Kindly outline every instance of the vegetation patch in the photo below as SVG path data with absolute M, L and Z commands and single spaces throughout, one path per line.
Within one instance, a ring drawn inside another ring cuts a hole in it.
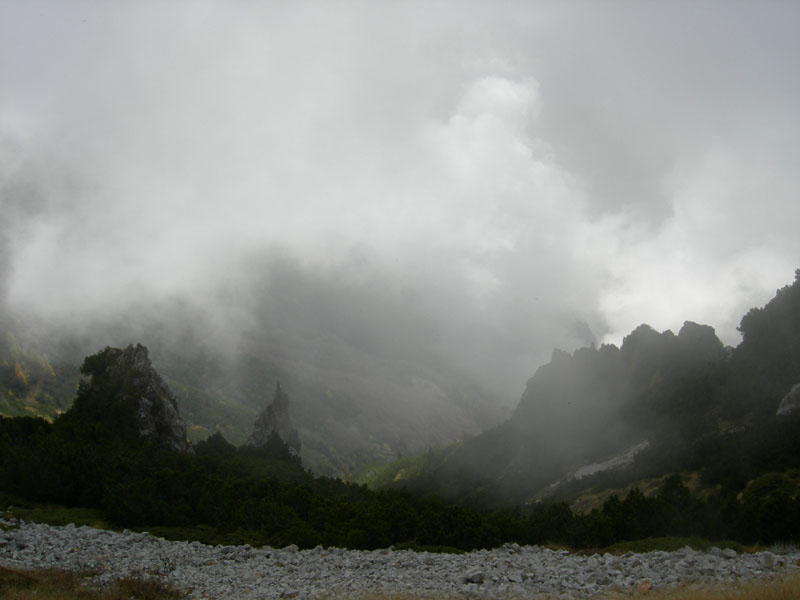
M 746 546 L 738 542 L 729 540 L 713 541 L 699 537 L 682 537 L 668 536 L 666 537 L 652 537 L 638 540 L 617 542 L 600 550 L 599 553 L 624 554 L 628 552 L 640 553 L 657 551 L 672 552 L 680 550 L 685 547 L 698 551 L 706 551 L 713 547 L 732 549 L 739 553 L 751 553 L 759 550 L 758 546 Z
M 363 468 L 351 477 L 353 482 L 366 485 L 371 489 L 386 489 L 397 483 L 422 474 L 427 464 L 430 452 L 418 455 L 400 458 L 390 463 L 384 464 L 371 464 Z
M 631 593 L 614 593 L 603 596 L 597 600 L 616 600 L 624 598 L 647 598 L 651 600 L 762 600 L 795 600 L 800 597 L 800 575 L 794 574 L 785 577 L 722 585 L 692 584 L 678 587 L 644 590 Z
M 150 579 L 123 579 L 102 590 L 93 589 L 87 586 L 87 575 L 61 570 L 47 570 L 27 571 L 8 569 L 0 567 L 0 596 L 5 600 L 176 600 L 186 597 L 183 593 L 165 584 Z
M 660 489 L 663 482 L 663 477 L 658 477 L 634 481 L 623 488 L 607 488 L 596 491 L 590 491 L 582 493 L 573 501 L 570 504 L 572 511 L 577 514 L 586 514 L 594 510 L 602 509 L 603 504 L 613 496 L 621 497 L 625 497 L 632 491 L 636 489 L 642 492 L 645 497 L 654 497 Z
M 253 530 L 239 529 L 232 531 L 224 531 L 212 526 L 202 524 L 195 526 L 174 527 L 158 526 L 143 528 L 134 528 L 135 531 L 144 531 L 158 537 L 173 541 L 196 541 L 208 545 L 249 545 L 253 547 L 272 546 L 271 537 L 263 532 Z
M 16 495 L 0 490 L 0 510 L 12 506 L 21 506 L 30 505 L 27 501 L 20 497 Z
M 100 510 L 88 508 L 79 508 L 48 504 L 33 504 L 27 503 L 23 506 L 13 505 L 8 512 L 14 517 L 27 521 L 47 524 L 57 526 L 72 524 L 76 526 L 87 526 L 99 529 L 115 529 L 106 519 L 104 515 Z

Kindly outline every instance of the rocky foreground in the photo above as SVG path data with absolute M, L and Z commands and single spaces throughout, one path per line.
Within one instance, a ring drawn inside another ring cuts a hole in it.
M 484 550 L 458 555 L 393 550 L 353 551 L 332 548 L 301 551 L 292 546 L 280 549 L 239 546 L 209 546 L 196 542 L 169 542 L 145 533 L 113 532 L 69 525 L 62 527 L 0 519 L 0 565 L 11 568 L 57 568 L 95 573 L 94 582 L 100 585 L 121 577 L 155 578 L 169 583 L 199 599 L 245 599 L 349 597 L 372 593 L 417 596 L 453 596 L 489 598 L 587 598 L 602 592 L 614 590 L 644 590 L 687 582 L 721 583 L 748 580 L 780 574 L 799 567 L 800 553 L 774 553 L 738 554 L 732 550 L 657 552 L 640 554 L 583 556 L 542 548 L 509 544 L 494 550 Z

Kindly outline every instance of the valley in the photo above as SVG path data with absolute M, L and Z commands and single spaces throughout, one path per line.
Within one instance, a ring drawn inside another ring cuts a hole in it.
M 554 542 L 577 548 L 605 546 L 619 541 L 678 534 L 765 543 L 791 540 L 800 527 L 800 416 L 789 399 L 800 376 L 800 270 L 794 283 L 781 289 L 769 304 L 751 310 L 742 320 L 743 342 L 736 348 L 724 348 L 711 328 L 687 321 L 677 335 L 641 325 L 620 346 L 586 347 L 571 354 L 559 351 L 533 375 L 512 417 L 491 428 L 453 444 L 440 444 L 391 462 L 379 452 L 351 460 L 370 487 L 331 478 L 309 469 L 303 449 L 315 443 L 306 433 L 312 411 L 306 396 L 281 390 L 303 389 L 289 372 L 248 367 L 239 381 L 248 383 L 239 397 L 258 396 L 266 431 L 259 434 L 259 447 L 247 447 L 220 427 L 205 440 L 189 445 L 183 413 L 202 414 L 179 383 L 174 393 L 141 345 L 106 349 L 83 360 L 81 381 L 71 407 L 51 422 L 30 417 L 2 419 L 0 489 L 35 500 L 98 508 L 119 524 L 183 529 L 185 534 L 257 544 L 294 543 L 306 548 L 319 544 L 373 549 L 399 543 L 469 549 L 512 541 L 523 544 Z M 192 389 L 222 389 L 236 378 L 202 353 L 181 364 L 178 353 L 162 361 L 173 378 L 192 382 Z M 58 379 L 44 358 L 18 343 L 7 346 L 5 385 L 28 386 L 18 375 L 24 365 L 40 365 L 30 376 Z M 374 442 L 387 448 L 410 447 L 419 437 L 405 439 L 396 414 L 371 430 Z M 340 421 L 365 428 L 364 413 L 336 406 Z M 240 414 L 242 439 L 253 431 L 257 406 L 252 406 L 249 426 Z M 332 441 L 331 427 L 314 430 Z M 235 511 L 219 512 L 237 496 Z M 268 405 L 269 385 L 274 385 L 274 406 Z M 397 438 L 380 437 L 390 429 Z

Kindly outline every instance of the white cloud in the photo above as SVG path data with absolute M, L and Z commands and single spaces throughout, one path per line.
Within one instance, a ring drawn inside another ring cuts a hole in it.
M 4 223 L 0 223 L 6 298 L 12 305 L 62 318 L 83 311 L 111 315 L 135 299 L 137 306 L 181 295 L 226 314 L 238 297 L 247 306 L 251 286 L 266 285 L 267 256 L 290 257 L 295 269 L 345 283 L 353 305 L 386 306 L 387 335 L 410 340 L 417 321 L 436 331 L 436 345 L 457 365 L 494 371 L 515 392 L 555 345 L 568 349 L 591 341 L 586 326 L 599 338 L 618 340 L 641 322 L 675 329 L 686 319 L 709 322 L 731 342 L 739 316 L 789 281 L 800 257 L 797 239 L 800 87 L 796 66 L 797 37 L 782 9 L 757 11 L 713 4 L 703 9 L 632 9 L 627 4 L 575 5 L 376 4 L 202 3 L 73 3 L 0 4 L 0 170 Z M 237 290 L 219 301 L 218 287 Z
M 615 220 L 619 235 L 607 232 L 621 242 L 609 247 L 605 261 L 613 268 L 615 283 L 601 295 L 600 308 L 607 317 L 611 331 L 607 339 L 619 342 L 626 333 L 644 321 L 659 329 L 678 330 L 685 319 L 715 325 L 719 336 L 727 343 L 736 345 L 740 339 L 736 331 L 739 321 L 748 307 L 762 305 L 771 298 L 777 288 L 789 283 L 800 256 L 800 246 L 794 231 L 794 223 L 800 222 L 800 208 L 774 186 L 769 171 L 753 170 L 751 162 L 716 147 L 692 164 L 681 165 L 666 178 L 667 196 L 672 200 L 672 216 L 655 229 Z

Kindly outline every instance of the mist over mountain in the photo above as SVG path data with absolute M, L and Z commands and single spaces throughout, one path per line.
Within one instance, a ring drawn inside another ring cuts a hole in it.
M 737 4 L 668 5 L 511 3 L 501 7 L 445 1 L 432 8 L 423 4 L 342 2 L 327 6 L 237 2 L 101 4 L 77 0 L 65 3 L 2 3 L 0 17 L 0 296 L 4 312 L 97 341 L 85 350 L 140 341 L 109 339 L 107 324 L 136 330 L 171 313 L 191 315 L 195 338 L 229 350 L 270 336 L 269 350 L 310 364 L 317 347 L 342 346 L 393 364 L 411 362 L 472 374 L 510 407 L 529 374 L 557 347 L 571 351 L 591 343 L 616 343 L 639 323 L 677 331 L 686 317 L 712 325 L 725 344 L 738 344 L 737 321 L 746 308 L 764 303 L 795 266 L 798 253 L 798 140 L 797 7 L 775 2 L 765 9 Z
M 722 484 L 738 491 L 750 480 L 765 472 L 795 466 L 794 449 L 799 415 L 782 402 L 800 381 L 800 269 L 793 284 L 780 289 L 765 307 L 752 309 L 741 319 L 742 342 L 736 348 L 724 347 L 711 327 L 687 321 L 676 335 L 668 330 L 661 333 L 644 324 L 625 337 L 621 346 L 607 345 L 586 347 L 571 353 L 555 350 L 550 362 L 539 368 L 529 382 L 513 415 L 504 423 L 458 445 L 428 455 L 411 475 L 399 472 L 396 480 L 417 490 L 433 491 L 455 498 L 510 505 L 544 499 L 564 498 L 572 500 L 581 493 L 619 487 L 677 472 L 699 473 L 705 485 Z
M 7 318 L 0 358 L 0 413 L 8 415 L 40 414 L 52 417 L 71 406 L 83 357 L 106 345 L 125 347 L 132 339 L 149 347 L 151 359 L 177 397 L 192 440 L 198 441 L 219 430 L 232 443 L 242 444 L 251 432 L 253 420 L 271 398 L 278 379 L 293 399 L 290 411 L 301 437 L 305 464 L 319 473 L 342 474 L 375 462 L 385 462 L 403 454 L 413 454 L 478 432 L 499 421 L 508 412 L 498 392 L 491 392 L 472 374 L 459 373 L 431 354 L 402 353 L 391 345 L 404 343 L 390 337 L 384 344 L 369 329 L 361 335 L 362 345 L 354 344 L 345 324 L 339 329 L 324 326 L 326 319 L 343 324 L 354 315 L 335 307 L 311 314 L 295 307 L 280 320 L 265 307 L 262 324 L 254 323 L 248 333 L 226 331 L 206 321 L 206 313 L 179 301 L 162 304 L 150 318 L 132 313 L 125 320 L 85 323 L 81 331 L 32 319 Z
M 80 372 L 88 378 L 81 381 L 73 405 L 58 422 L 65 428 L 87 427 L 102 430 L 122 438 L 137 437 L 176 452 L 193 453 L 186 434 L 186 425 L 179 413 L 175 397 L 150 362 L 147 349 L 139 344 L 122 349 L 109 347 L 84 359 Z
M 319 472 L 342 473 L 458 440 L 499 423 L 515 405 L 528 377 L 560 347 L 573 358 L 557 357 L 537 380 L 536 397 L 546 418 L 569 420 L 570 411 L 546 398 L 562 370 L 574 374 L 575 407 L 606 421 L 613 439 L 619 403 L 635 392 L 636 359 L 603 348 L 603 344 L 636 349 L 646 330 L 624 344 L 623 337 L 644 321 L 657 331 L 679 331 L 686 317 L 713 327 L 722 345 L 738 346 L 741 313 L 766 302 L 797 264 L 800 178 L 800 76 L 796 67 L 800 10 L 790 3 L 746 4 L 512 3 L 503 4 L 338 2 L 333 5 L 240 2 L 100 3 L 76 0 L 65 3 L 0 3 L 0 372 L 2 413 L 54 415 L 70 406 L 83 357 L 103 348 L 142 343 L 176 396 L 194 441 L 218 432 L 241 444 L 278 380 L 287 388 L 305 462 Z M 590 384 L 621 373 L 631 389 L 598 391 Z M 585 449 L 576 447 L 555 458 L 564 465 L 579 459 Z M 666 349 L 684 343 L 655 336 Z M 539 426 L 542 436 L 568 433 Z
M 740 322 L 744 341 L 735 349 L 723 346 L 711 327 L 686 321 L 677 335 L 642 325 L 625 337 L 622 346 L 587 347 L 572 353 L 554 351 L 551 361 L 536 371 L 509 421 L 463 442 L 381 467 L 393 480 L 380 491 L 307 472 L 296 452 L 299 441 L 289 413 L 290 402 L 281 385 L 275 384 L 272 404 L 255 420 L 249 442 L 237 448 L 219 431 L 195 445 L 189 445 L 175 395 L 152 365 L 145 347 L 107 348 L 85 358 L 81 368 L 83 376 L 71 407 L 52 422 L 31 417 L 0 418 L 0 491 L 15 502 L 46 502 L 93 508 L 120 527 L 145 527 L 167 536 L 221 543 L 375 548 L 400 543 L 403 548 L 468 549 L 497 546 L 508 539 L 520 544 L 565 543 L 574 548 L 599 548 L 619 541 L 668 536 L 698 536 L 763 543 L 783 542 L 800 526 L 800 414 L 796 397 L 800 376 L 800 269 L 793 284 L 780 289 L 767 306 L 750 310 Z M 28 385 L 17 360 L 12 371 L 15 385 Z M 21 359 L 37 357 L 17 346 L 9 350 Z M 657 543 L 686 543 L 686 537 L 672 538 Z
M 800 3 L 652 2 L 289 2 L 218 1 L 120 2 L 0 2 L 0 502 L 57 504 L 97 511 L 112 525 L 218 544 L 361 548 L 474 549 L 511 542 L 599 549 L 621 540 L 683 535 L 772 545 L 800 532 L 800 240 Z

